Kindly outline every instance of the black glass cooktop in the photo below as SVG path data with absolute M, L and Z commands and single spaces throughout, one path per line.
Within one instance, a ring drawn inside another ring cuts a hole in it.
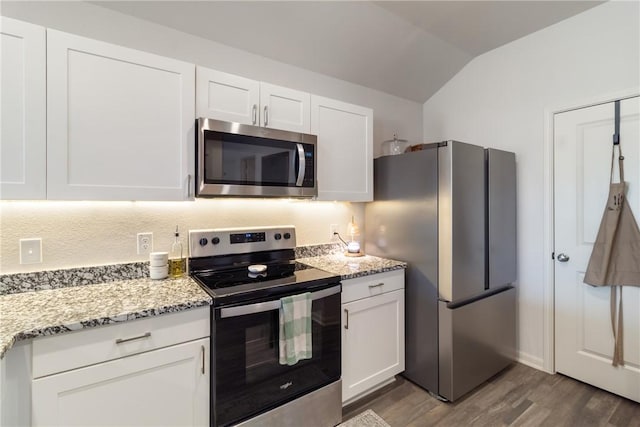
M 249 271 L 248 266 L 228 269 L 220 271 L 215 271 L 199 273 L 197 276 L 205 286 L 211 289 L 219 289 L 241 285 L 251 283 L 261 282 L 290 277 L 295 277 L 294 273 L 296 269 L 304 269 L 303 264 L 297 264 L 293 261 L 289 263 L 283 263 L 272 265 L 267 265 L 266 271 L 259 273 L 253 273 Z
M 214 306 L 218 306 L 258 300 L 270 297 L 303 291 L 310 290 L 319 285 L 325 285 L 329 283 L 339 283 L 340 277 L 325 271 L 303 265 L 294 261 L 266 264 L 268 269 L 263 273 L 251 273 L 248 269 L 248 265 L 222 269 L 214 271 L 204 271 L 193 273 L 192 277 L 214 298 Z

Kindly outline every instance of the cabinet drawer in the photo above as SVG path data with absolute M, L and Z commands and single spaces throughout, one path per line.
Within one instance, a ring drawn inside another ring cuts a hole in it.
M 33 377 L 36 378 L 72 369 L 147 351 L 210 336 L 209 308 L 207 307 L 153 317 L 78 331 L 66 334 L 40 338 L 33 340 Z
M 404 289 L 404 269 L 396 270 L 342 281 L 342 304 L 360 299 L 400 289 Z

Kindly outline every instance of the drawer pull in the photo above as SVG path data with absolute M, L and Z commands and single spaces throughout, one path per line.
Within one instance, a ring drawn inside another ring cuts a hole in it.
M 383 286 L 384 284 L 385 283 L 381 282 L 380 283 L 372 285 L 369 285 L 369 288 L 372 289 L 374 288 Z
M 201 367 L 201 371 L 204 376 L 205 372 L 205 347 L 203 346 L 201 346 L 201 358 L 202 362 Z
M 344 311 L 346 315 L 346 319 L 344 328 L 347 329 L 349 329 L 349 314 L 348 309 L 344 309 Z
M 145 334 L 138 336 L 130 338 L 122 339 L 116 339 L 115 343 L 118 344 L 119 344 L 132 341 L 141 339 L 148 338 L 151 336 L 151 332 L 146 332 Z

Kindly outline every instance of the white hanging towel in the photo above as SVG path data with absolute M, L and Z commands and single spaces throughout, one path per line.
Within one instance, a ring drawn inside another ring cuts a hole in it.
M 630 207 L 626 201 L 626 185 L 624 181 L 623 157 L 619 143 L 619 102 L 616 102 L 616 132 L 614 136 L 614 144 L 612 152 L 611 165 L 610 188 L 607 203 L 588 265 L 584 279 L 585 283 L 596 286 L 611 286 L 610 304 L 611 320 L 614 342 L 614 349 L 612 361 L 613 366 L 624 365 L 623 342 L 623 327 L 622 286 L 640 286 L 640 231 Z M 613 183 L 614 156 L 616 144 L 620 150 L 618 159 L 620 179 L 619 183 Z
M 312 310 L 312 304 L 311 293 L 307 292 L 302 294 L 281 298 L 281 307 L 279 311 L 279 363 L 282 365 L 295 365 L 299 360 L 312 358 L 311 308 Z

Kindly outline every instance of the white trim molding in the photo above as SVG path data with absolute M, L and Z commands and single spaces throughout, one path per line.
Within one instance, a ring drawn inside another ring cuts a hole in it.
M 555 281 L 554 272 L 554 263 L 552 257 L 554 249 L 554 116 L 559 113 L 629 98 L 640 95 L 640 87 L 635 87 L 618 92 L 580 100 L 559 106 L 544 108 L 544 146 L 543 150 L 544 156 L 544 187 L 543 258 L 543 356 L 542 360 L 522 353 L 518 354 L 518 361 L 523 364 L 538 368 L 550 373 L 555 373 L 554 312 L 555 303 L 554 294 Z
M 538 370 L 547 371 L 544 366 L 543 358 L 537 357 L 521 351 L 518 351 L 517 356 L 517 362 L 533 368 Z

